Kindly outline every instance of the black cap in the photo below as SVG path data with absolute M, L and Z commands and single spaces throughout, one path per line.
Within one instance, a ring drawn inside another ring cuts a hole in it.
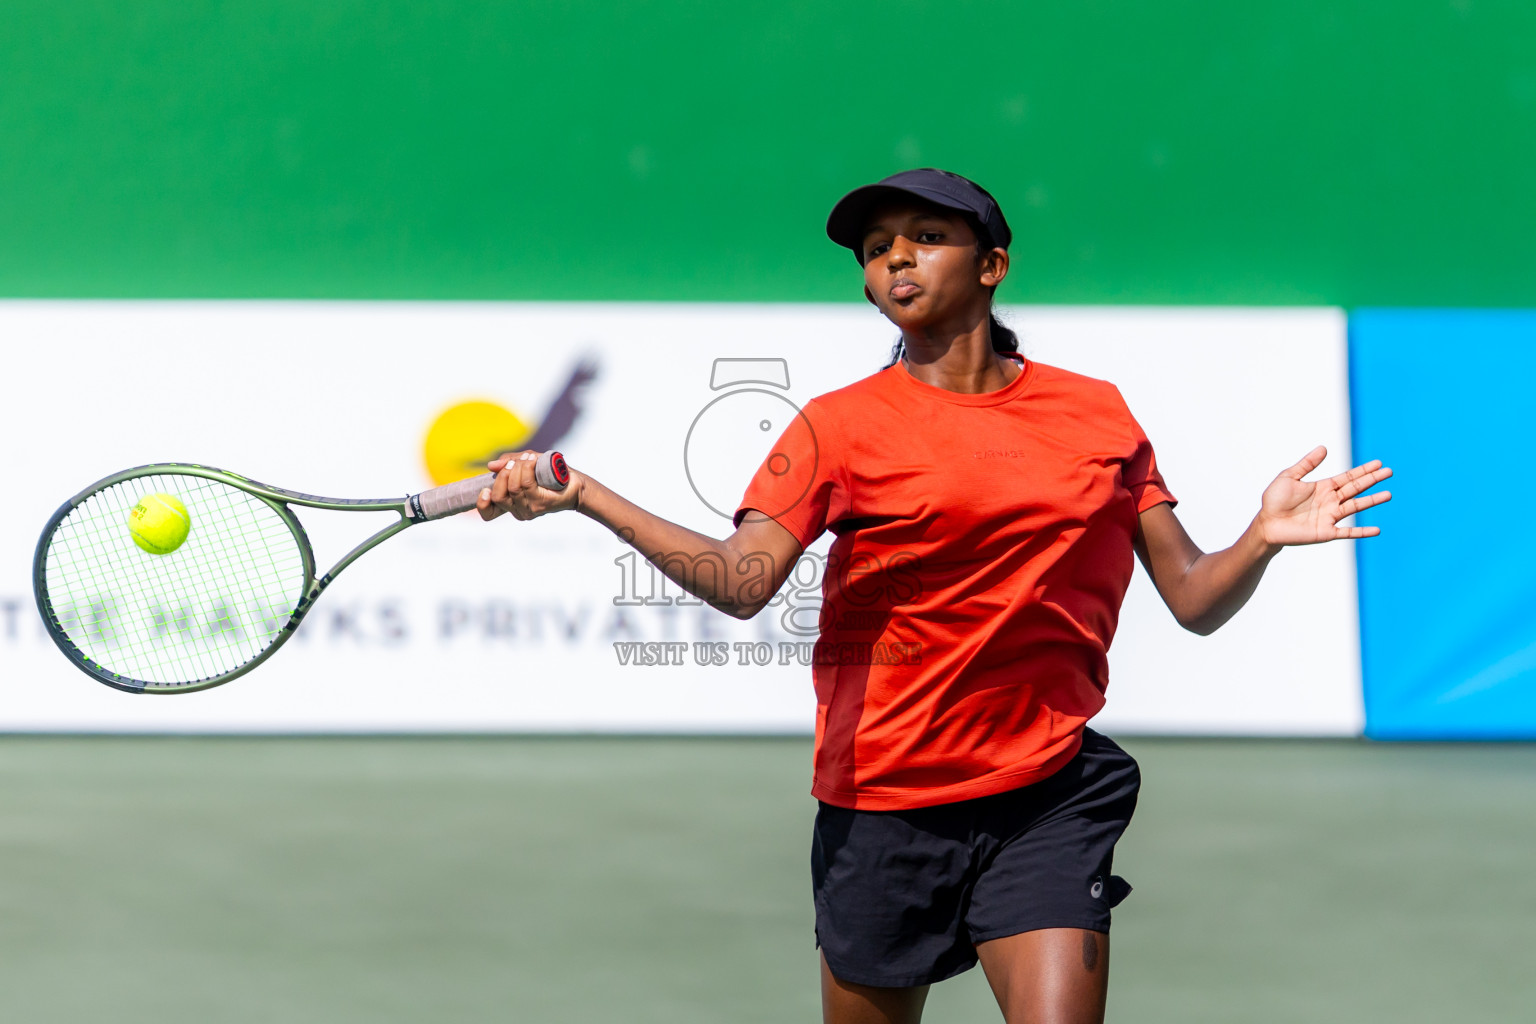
M 844 196 L 833 208 L 827 222 L 827 234 L 836 243 L 852 250 L 862 264 L 862 242 L 871 209 L 881 202 L 914 198 L 944 208 L 970 215 L 983 232 L 983 241 L 1006 250 L 1011 242 L 1011 232 L 996 201 L 985 189 L 960 175 L 933 168 L 923 168 L 899 172 L 876 183 L 858 188 Z

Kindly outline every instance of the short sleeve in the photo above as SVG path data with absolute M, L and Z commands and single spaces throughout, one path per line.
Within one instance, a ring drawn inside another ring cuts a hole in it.
M 1130 427 L 1134 449 L 1124 468 L 1123 481 L 1135 501 L 1138 514 L 1164 502 L 1175 506 L 1178 500 L 1170 492 L 1160 472 L 1153 447 L 1144 430 L 1127 408 L 1126 415 Z
M 777 521 L 794 535 L 802 547 L 807 547 L 822 534 L 846 502 L 845 480 L 835 457 L 841 447 L 830 438 L 831 418 L 814 398 L 790 421 L 753 477 L 732 519 L 737 527 L 752 514 L 762 514 Z

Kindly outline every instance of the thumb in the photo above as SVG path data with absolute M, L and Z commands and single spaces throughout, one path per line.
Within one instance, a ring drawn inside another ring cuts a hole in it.
M 1281 475 L 1299 481 L 1317 468 L 1327 456 L 1327 450 L 1325 446 L 1319 445 Z

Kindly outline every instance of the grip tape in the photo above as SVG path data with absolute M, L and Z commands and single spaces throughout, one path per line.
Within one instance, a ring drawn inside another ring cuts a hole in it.
M 485 473 L 476 477 L 433 488 L 411 497 L 407 502 L 414 518 L 436 520 L 474 509 L 480 492 L 491 485 L 495 478 L 494 473 Z M 558 452 L 545 452 L 540 455 L 535 465 L 535 477 L 538 485 L 554 490 L 563 490 L 569 481 L 569 473 L 562 455 Z

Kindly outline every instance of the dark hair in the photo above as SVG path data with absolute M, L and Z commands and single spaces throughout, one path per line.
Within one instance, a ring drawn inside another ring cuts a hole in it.
M 989 311 L 990 339 L 993 352 L 1001 354 L 1014 353 L 1019 350 L 1019 344 L 1016 334 L 999 320 L 995 312 Z M 978 261 L 989 253 L 995 247 L 987 234 L 972 217 L 965 218 L 977 237 L 976 252 Z M 899 336 L 893 347 L 890 359 L 883 369 L 888 369 L 902 359 L 904 352 L 904 338 Z

